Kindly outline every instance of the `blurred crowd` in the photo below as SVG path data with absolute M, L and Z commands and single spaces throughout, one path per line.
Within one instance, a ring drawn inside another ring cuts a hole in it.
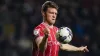
M 35 27 L 42 22 L 41 8 L 42 4 L 47 0 L 0 0 L 0 56 L 32 56 L 32 39 L 34 38 L 32 34 L 33 32 L 34 27 Z M 59 55 L 60 56 L 67 56 L 65 55 L 72 56 L 100 56 L 100 42 L 99 44 L 100 38 L 100 19 L 99 21 L 100 15 L 100 1 L 98 0 L 51 0 L 58 4 L 59 8 L 58 13 L 56 24 L 55 24 L 57 27 L 66 26 L 72 29 L 74 37 L 70 44 L 72 44 L 76 46 L 83 46 L 87 45 L 89 50 L 91 50 L 87 53 L 77 52 L 68 52 L 60 50 Z

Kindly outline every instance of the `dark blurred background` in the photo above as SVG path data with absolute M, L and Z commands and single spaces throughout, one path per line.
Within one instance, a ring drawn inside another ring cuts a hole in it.
M 33 38 L 32 34 L 34 27 L 35 27 L 42 22 L 41 9 L 42 4 L 47 0 L 0 0 L 0 56 L 32 56 L 32 43 L 34 36 Z M 76 46 L 83 46 L 87 45 L 89 50 L 89 52 L 88 53 L 76 52 L 68 52 L 60 50 L 59 55 L 60 56 L 100 56 L 100 42 L 99 44 L 100 38 L 100 5 L 100 0 L 51 0 L 58 4 L 59 8 L 59 12 L 55 26 L 56 25 L 58 27 L 65 26 L 70 27 L 72 29 L 74 37 L 70 44 L 72 44 Z

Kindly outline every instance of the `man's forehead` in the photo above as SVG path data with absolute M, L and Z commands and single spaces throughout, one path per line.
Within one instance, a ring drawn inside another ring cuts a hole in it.
M 57 9 L 55 8 L 48 8 L 47 11 L 54 12 L 58 13 L 57 12 Z

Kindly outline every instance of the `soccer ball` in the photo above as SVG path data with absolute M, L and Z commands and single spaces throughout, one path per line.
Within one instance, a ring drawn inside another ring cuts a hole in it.
M 64 43 L 69 43 L 72 39 L 73 35 L 71 29 L 67 27 L 60 27 L 57 34 L 57 40 L 60 42 L 66 44 Z

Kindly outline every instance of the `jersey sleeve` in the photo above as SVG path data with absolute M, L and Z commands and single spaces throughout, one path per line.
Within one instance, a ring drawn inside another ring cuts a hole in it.
M 33 34 L 37 39 L 39 37 L 43 37 L 44 35 L 43 30 L 40 28 L 36 28 L 33 30 Z

